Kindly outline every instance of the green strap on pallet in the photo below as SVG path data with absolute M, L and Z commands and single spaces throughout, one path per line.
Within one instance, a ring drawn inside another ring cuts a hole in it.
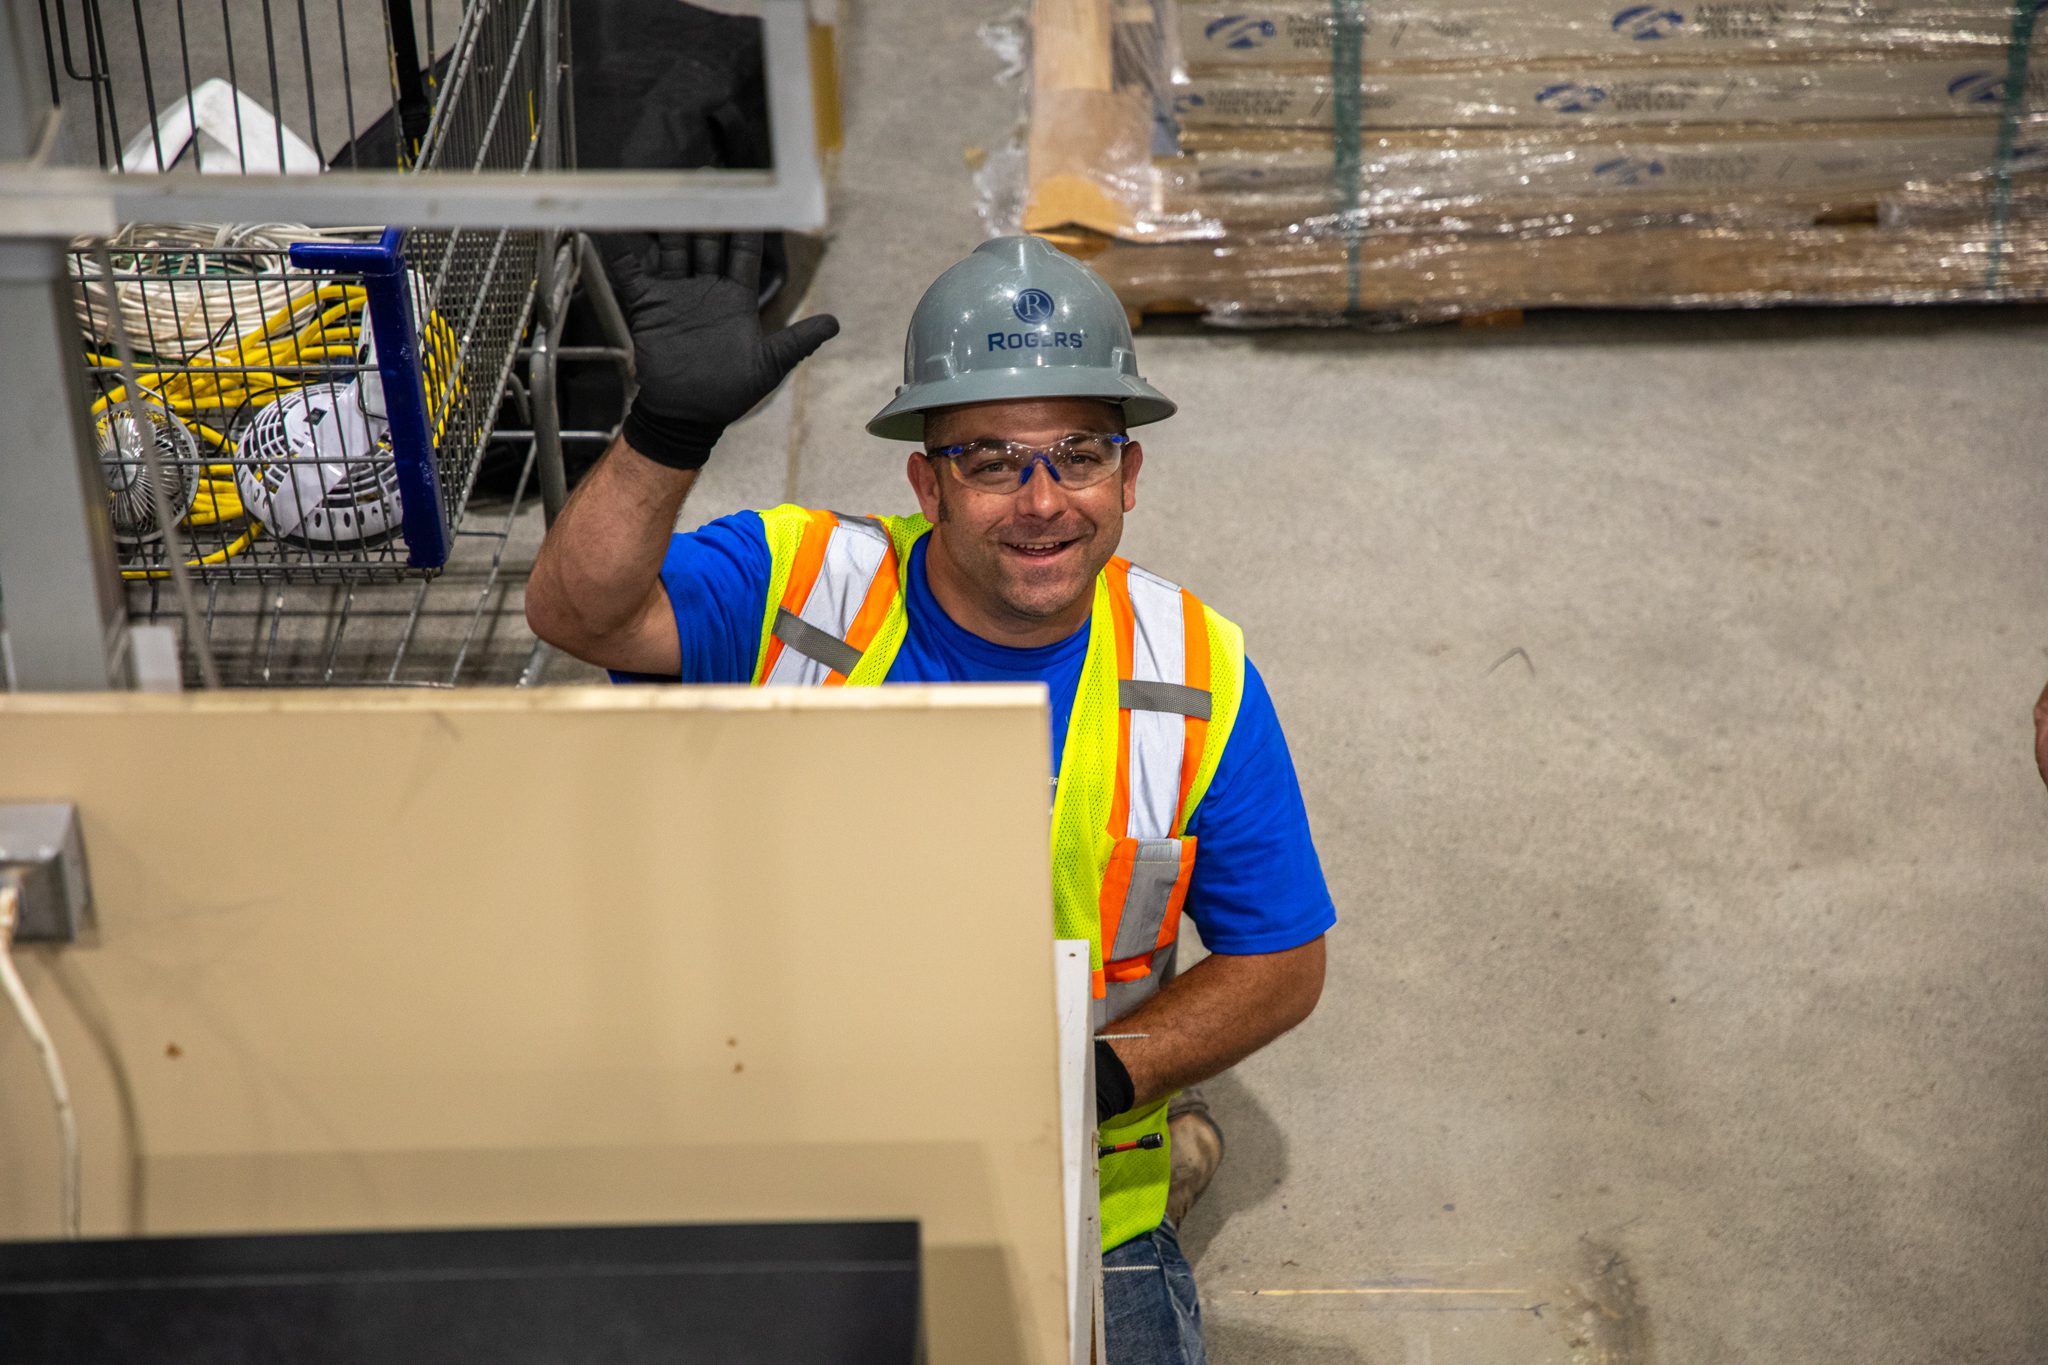
M 1362 56 L 1365 22 L 1362 0 L 1331 0 L 1332 33 L 1331 58 L 1333 137 L 1333 189 L 1345 235 L 1347 259 L 1347 315 L 1360 310 L 1360 256 L 1362 171 L 1361 164 L 1362 92 Z
M 1992 237 L 1985 280 L 1986 290 L 1998 290 L 2003 267 L 2011 208 L 2012 163 L 2016 156 L 2019 125 L 2026 111 L 2030 53 L 2036 22 L 2044 0 L 2013 0 L 2013 15 L 2002 94 L 2001 118 L 1997 142 L 1992 219 Z

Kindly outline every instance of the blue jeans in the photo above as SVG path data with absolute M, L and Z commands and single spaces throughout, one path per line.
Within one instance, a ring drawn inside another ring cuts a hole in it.
M 1182 1252 L 1173 1225 L 1165 1224 L 1108 1252 L 1103 1256 L 1105 1321 L 1108 1365 L 1206 1365 L 1197 1294 L 1192 1269 Z

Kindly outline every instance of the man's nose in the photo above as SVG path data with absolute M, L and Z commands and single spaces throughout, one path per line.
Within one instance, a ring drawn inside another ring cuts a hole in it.
M 1025 504 L 1025 509 L 1036 515 L 1051 515 L 1061 509 L 1064 497 L 1064 487 L 1055 471 L 1049 458 L 1038 451 L 1024 469 L 1024 484 L 1015 496 Z

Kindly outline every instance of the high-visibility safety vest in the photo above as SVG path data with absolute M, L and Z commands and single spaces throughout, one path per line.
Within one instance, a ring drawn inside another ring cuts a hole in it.
M 1180 917 L 1194 862 L 1196 839 L 1183 833 L 1218 768 L 1238 711 L 1245 676 L 1242 632 L 1183 589 L 1115 557 L 1096 581 L 1089 644 L 1062 754 L 1052 813 L 1052 875 L 1056 937 L 1089 941 L 1097 1027 L 1136 1009 L 1172 977 Z M 762 512 L 773 568 L 753 680 L 754 684 L 871 685 L 883 683 L 907 635 L 906 581 L 912 546 L 932 528 L 923 517 L 856 517 L 786 505 Z M 1106 1250 L 1152 1230 L 1164 1217 L 1171 1165 L 1165 1099 L 1103 1124 L 1101 1142 L 1115 1145 L 1159 1133 L 1161 1146 L 1116 1153 L 1101 1160 L 1102 1245 Z

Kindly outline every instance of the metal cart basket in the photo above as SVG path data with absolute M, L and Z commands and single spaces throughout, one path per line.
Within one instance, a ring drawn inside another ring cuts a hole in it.
M 386 229 L 342 239 L 274 226 L 211 229 L 133 226 L 105 247 L 73 254 L 81 323 L 91 342 L 95 419 L 126 574 L 153 577 L 189 537 L 189 568 L 200 581 L 354 579 L 440 569 L 532 305 L 542 244 L 538 232 Z M 120 80 L 106 6 L 79 0 L 75 16 L 58 0 L 52 16 L 53 66 L 91 89 L 102 160 L 142 175 L 192 157 L 202 169 L 275 169 L 321 153 L 320 76 L 339 80 L 343 119 L 353 126 L 357 94 L 347 3 L 259 7 L 265 62 L 248 72 L 247 29 L 238 50 L 232 6 L 218 5 L 220 65 L 255 84 L 273 106 L 191 68 L 192 53 L 214 34 L 198 32 L 199 3 L 129 13 L 140 82 Z M 397 78 L 413 21 L 408 5 L 388 6 L 384 56 L 399 127 L 389 143 L 398 167 L 531 170 L 543 148 L 542 0 L 481 0 L 466 6 L 418 144 L 405 132 L 420 91 Z M 181 526 L 156 526 L 141 443 L 153 441 Z M 116 353 L 122 329 L 136 356 L 140 394 L 127 394 Z M 304 101 L 307 139 L 290 130 L 295 82 Z M 152 109 L 139 115 L 122 97 L 139 89 Z M 361 164 L 352 126 L 342 155 Z
M 205 591 L 207 632 L 242 618 L 270 643 L 236 681 L 404 681 L 400 667 L 429 589 L 467 534 L 493 538 L 487 572 L 494 579 L 510 525 L 480 533 L 464 527 L 472 487 L 510 379 L 527 449 L 513 511 L 537 462 L 559 487 L 560 451 L 549 375 L 514 375 L 522 355 L 551 366 L 547 331 L 588 253 L 559 234 L 529 230 L 131 223 L 105 242 L 79 242 L 70 255 L 96 441 L 132 617 L 167 613 L 172 556 Z M 141 176 L 172 169 L 261 174 L 342 167 L 410 172 L 533 171 L 561 162 L 559 0 L 387 0 L 181 0 L 177 5 L 103 5 L 100 0 L 44 0 L 45 44 L 54 96 L 91 99 L 90 150 L 103 168 Z M 359 585 L 418 579 L 409 613 L 386 598 L 355 619 L 399 618 L 399 636 L 381 626 L 377 665 L 340 647 Z M 277 670 L 277 640 L 315 617 L 329 636 L 321 667 Z M 419 36 L 450 35 L 443 59 L 422 65 Z M 538 347 L 526 345 L 537 306 L 543 315 Z

